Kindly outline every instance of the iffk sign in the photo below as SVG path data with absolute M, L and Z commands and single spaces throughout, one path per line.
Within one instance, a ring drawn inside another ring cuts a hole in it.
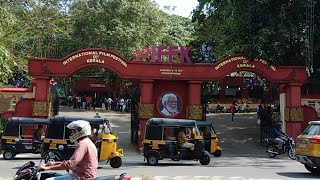
M 176 56 L 180 56 L 180 63 L 185 63 L 185 61 L 188 63 L 192 63 L 188 55 L 188 53 L 192 47 L 192 46 L 185 47 L 183 46 L 177 47 L 179 46 L 169 46 L 163 45 L 157 46 L 153 45 L 151 49 L 151 62 L 163 62 L 162 59 L 163 56 L 167 56 L 170 64 L 171 62 L 172 64 L 173 57 Z M 133 56 L 134 54 L 135 58 L 133 61 L 140 61 L 141 57 L 143 59 L 147 59 L 150 55 L 150 48 L 148 47 L 146 47 L 141 50 L 138 50 L 134 51 Z

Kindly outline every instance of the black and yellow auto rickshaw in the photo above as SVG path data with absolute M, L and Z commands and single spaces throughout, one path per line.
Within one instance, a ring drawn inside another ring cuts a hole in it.
M 89 122 L 92 128 L 92 135 L 91 139 L 95 144 L 97 148 L 99 161 L 105 161 L 110 162 L 111 167 L 118 168 L 122 165 L 122 161 L 121 156 L 123 156 L 123 149 L 117 149 L 117 136 L 111 132 L 112 130 L 108 120 L 104 118 L 73 117 L 61 116 L 55 116 L 50 119 L 44 140 L 42 152 L 42 156 L 45 158 L 45 162 L 66 160 L 71 157 L 75 149 L 76 145 L 70 142 L 69 138 L 71 131 L 66 126 L 73 121 L 78 120 L 84 120 Z
M 199 160 L 202 165 L 208 165 L 210 162 L 210 154 L 205 149 L 204 141 L 202 136 L 201 136 L 197 125 L 197 121 L 193 120 L 183 119 L 152 118 L 147 121 L 146 126 L 145 137 L 143 141 L 143 148 L 142 152 L 147 161 L 148 165 L 157 165 L 159 160 L 167 158 L 171 159 L 175 161 L 184 160 Z M 194 150 L 187 148 L 181 146 L 177 139 L 178 132 L 182 130 L 182 129 L 187 137 L 189 142 L 194 144 Z
M 48 123 L 47 119 L 32 118 L 20 117 L 10 117 L 6 123 L 1 141 L 3 154 L 3 159 L 8 160 L 13 159 L 17 154 L 24 153 L 35 153 L 33 154 L 41 153 L 41 146 L 42 142 L 41 138 L 42 131 L 39 131 L 40 133 L 39 137 L 36 137 L 38 133 L 35 133 L 36 129 L 44 128 Z
M 197 125 L 204 140 L 205 145 L 205 149 L 214 156 L 216 157 L 220 157 L 221 155 L 222 149 L 219 145 L 218 147 L 218 139 L 217 134 L 212 125 L 212 123 L 205 121 L 197 121 Z

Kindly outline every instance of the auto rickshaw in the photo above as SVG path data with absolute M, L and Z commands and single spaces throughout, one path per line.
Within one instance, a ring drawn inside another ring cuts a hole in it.
M 205 146 L 205 150 L 212 154 L 215 157 L 220 157 L 221 155 L 222 149 L 219 145 L 218 147 L 218 138 L 216 133 L 211 123 L 206 121 L 197 121 L 197 125 L 204 140 Z
M 10 117 L 6 123 L 1 141 L 1 143 L 3 154 L 3 159 L 8 160 L 13 159 L 17 154 L 24 153 L 29 153 L 40 154 L 41 152 L 42 137 L 41 136 L 42 132 L 37 138 L 35 131 L 38 127 L 44 128 L 48 123 L 47 119 L 34 118 L 18 117 Z
M 61 116 L 55 116 L 50 118 L 44 141 L 42 152 L 42 156 L 45 158 L 45 162 L 66 160 L 70 159 L 75 149 L 76 145 L 70 141 L 69 137 L 72 132 L 66 126 L 73 121 L 78 120 L 84 120 L 89 122 L 91 126 L 92 130 L 92 135 L 90 138 L 95 144 L 97 148 L 99 161 L 105 161 L 110 162 L 111 167 L 118 168 L 122 165 L 122 161 L 121 156 L 123 156 L 123 149 L 117 149 L 117 136 L 111 132 L 112 130 L 108 120 L 104 118 L 73 117 Z
M 202 165 L 208 165 L 210 162 L 210 153 L 205 150 L 205 146 L 203 138 L 200 134 L 197 124 L 197 121 L 193 120 L 185 119 L 179 119 L 157 118 L 152 118 L 147 121 L 146 125 L 145 136 L 143 142 L 143 148 L 142 153 L 146 160 L 148 164 L 154 166 L 158 164 L 158 161 L 167 158 L 171 159 L 175 161 L 184 160 L 199 160 Z M 186 135 L 189 142 L 194 144 L 194 150 L 192 151 L 191 149 L 183 147 L 178 143 L 177 136 L 179 130 L 183 130 Z

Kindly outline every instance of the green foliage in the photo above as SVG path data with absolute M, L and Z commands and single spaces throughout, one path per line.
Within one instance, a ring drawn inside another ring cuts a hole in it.
M 15 67 L 22 71 L 27 71 L 27 57 L 60 58 L 76 50 L 90 47 L 105 48 L 118 52 L 128 59 L 133 59 L 132 52 L 138 49 L 155 44 L 177 45 L 186 46 L 193 38 L 193 26 L 187 18 L 166 14 L 159 10 L 155 2 L 147 0 L 138 0 L 134 1 L 128 0 L 103 0 L 99 1 L 93 0 L 84 1 L 62 0 L 54 0 L 50 1 L 44 0 L 18 0 L 14 1 L 0 1 L 0 50 L 1 76 L 0 83 L 5 83 L 10 76 Z
M 241 52 L 246 53 L 249 58 L 262 58 L 266 60 L 271 64 L 278 65 L 301 65 L 305 64 L 306 57 L 305 53 L 306 47 L 306 15 L 307 1 L 270 0 L 253 1 L 241 0 L 231 0 L 227 1 L 213 0 L 201 0 L 198 7 L 194 12 L 193 21 L 198 22 L 198 39 L 203 39 L 214 37 L 218 45 L 216 51 L 219 57 Z M 315 9 L 319 9 L 320 4 L 318 0 L 315 0 Z M 315 43 L 316 49 L 319 49 L 319 44 Z M 319 21 L 315 21 L 316 25 L 319 24 Z M 317 10 L 315 16 L 320 13 Z
M 3 132 L 6 122 L 6 120 L 2 118 L 0 118 L 0 136 L 2 136 Z

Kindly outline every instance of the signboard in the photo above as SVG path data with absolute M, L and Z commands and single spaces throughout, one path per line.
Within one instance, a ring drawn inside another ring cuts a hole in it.
M 141 61 L 141 59 L 146 59 L 150 57 L 151 54 L 151 62 L 155 63 L 156 62 L 163 62 L 162 57 L 167 55 L 169 63 L 173 63 L 173 58 L 174 56 L 178 56 L 180 59 L 180 63 L 186 63 L 184 62 L 191 63 L 192 63 L 189 56 L 188 57 L 188 52 L 191 50 L 192 46 L 186 46 L 188 47 L 180 46 L 169 46 L 163 45 L 157 46 L 153 45 L 151 49 L 148 47 L 146 47 L 141 50 L 137 50 L 133 52 L 133 54 L 135 57 L 136 58 L 132 61 Z

